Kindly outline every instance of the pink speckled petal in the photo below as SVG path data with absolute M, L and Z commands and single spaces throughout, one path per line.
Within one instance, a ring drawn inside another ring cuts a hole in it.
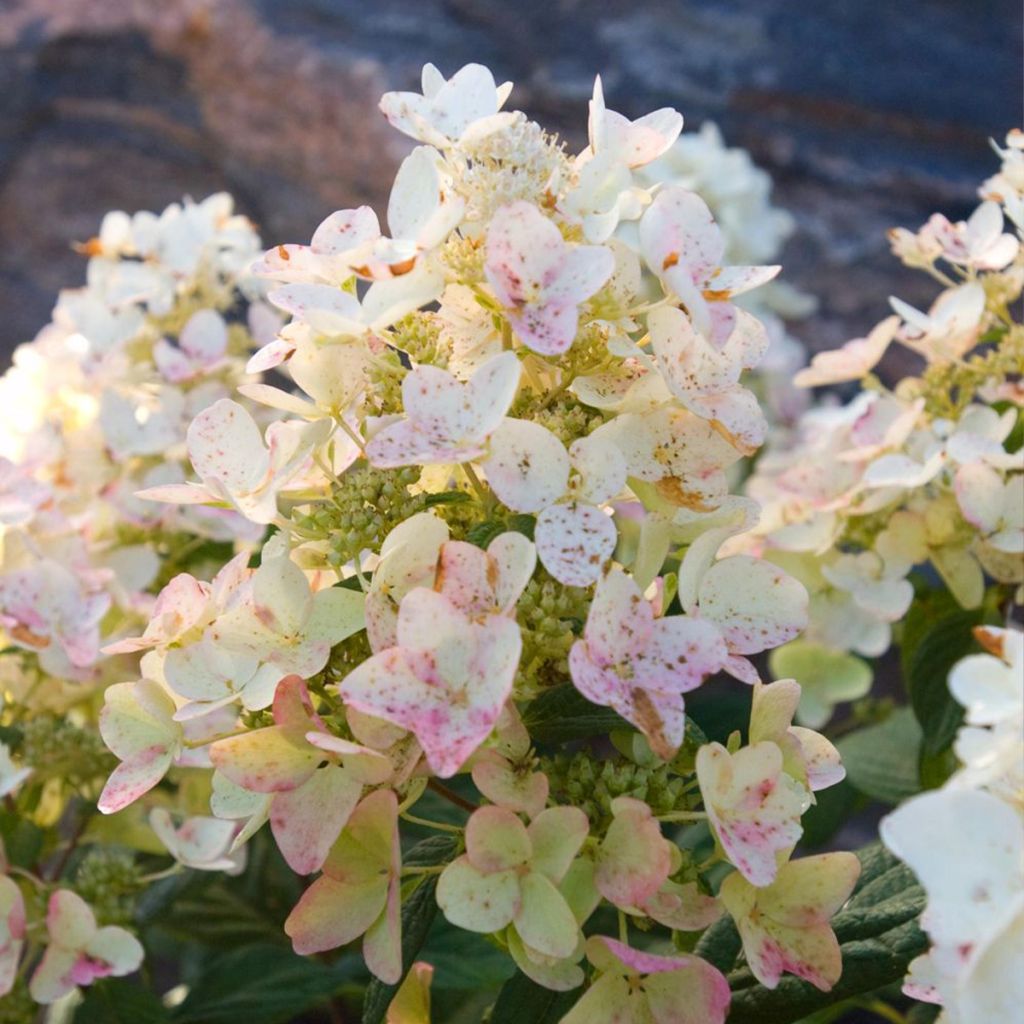
M 750 654 L 776 647 L 797 636 L 806 627 L 808 598 L 806 590 L 801 583 L 770 563 L 744 555 L 738 555 L 715 562 L 704 576 L 699 588 L 699 602 L 701 614 L 719 626 L 731 653 Z
M 570 466 L 568 453 L 556 436 L 539 424 L 519 419 L 505 419 L 492 436 L 489 455 L 481 464 L 491 488 L 504 505 L 518 512 L 533 513 L 542 510 L 562 496 L 568 485 Z
M 348 820 L 358 801 L 363 789 L 362 784 L 350 776 L 343 768 L 329 764 L 316 771 L 302 784 L 290 791 L 275 793 L 270 809 L 270 823 L 275 840 L 289 867 L 299 875 L 307 875 L 321 867 L 330 849 Z
M 588 586 L 597 581 L 615 549 L 617 534 L 614 520 L 593 505 L 573 503 L 549 506 L 538 516 L 535 528 L 535 541 L 539 558 L 549 572 L 559 581 L 569 586 Z
M 602 895 L 617 907 L 624 909 L 640 908 L 666 882 L 671 868 L 671 845 L 662 837 L 661 829 L 647 804 L 635 799 L 620 797 L 613 804 L 614 817 L 599 850 L 596 865 L 595 882 Z

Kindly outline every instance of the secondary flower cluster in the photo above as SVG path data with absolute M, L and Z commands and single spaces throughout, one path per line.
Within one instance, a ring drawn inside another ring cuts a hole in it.
M 955 666 L 948 680 L 953 696 L 966 708 L 966 723 L 959 731 L 954 749 L 962 765 L 942 789 L 913 798 L 881 823 L 882 840 L 915 871 L 929 896 L 922 923 L 932 942 L 931 950 L 912 962 L 903 990 L 914 998 L 945 1007 L 939 1020 L 954 1024 L 1013 1018 L 1024 995 L 1017 966 L 1024 955 L 1024 660 L 1024 635 L 1019 628 L 978 628 L 975 638 L 988 653 L 970 655 Z
M 254 274 L 273 283 L 267 299 L 289 319 L 280 325 L 261 303 L 249 307 L 257 351 L 248 372 L 276 371 L 277 383 L 243 380 L 241 326 L 229 323 L 235 278 L 252 236 L 216 204 L 172 209 L 159 220 L 111 218 L 89 248 L 91 285 L 107 303 L 108 330 L 79 325 L 61 339 L 79 354 L 72 388 L 52 374 L 39 384 L 74 398 L 57 443 L 81 426 L 88 459 L 39 456 L 52 487 L 55 466 L 91 468 L 103 502 L 124 496 L 150 533 L 142 541 L 121 506 L 106 516 L 117 542 L 96 530 L 94 506 L 78 519 L 93 551 L 118 550 L 127 537 L 156 547 L 151 572 L 124 589 L 133 601 L 108 614 L 109 576 L 95 582 L 88 659 L 34 582 L 21 603 L 4 595 L 8 631 L 30 652 L 29 671 L 59 645 L 77 671 L 95 665 L 101 634 L 113 664 L 142 654 L 137 679 L 106 687 L 100 733 L 118 761 L 98 800 L 105 813 L 140 806 L 168 851 L 184 866 L 235 871 L 246 843 L 266 823 L 290 868 L 303 876 L 318 872 L 285 925 L 297 951 L 325 951 L 361 938 L 370 971 L 389 983 L 402 977 L 399 911 L 413 881 L 436 873 L 437 903 L 453 925 L 492 935 L 537 983 L 560 990 L 590 985 L 567 1020 L 677 1019 L 681 1004 L 722 1021 L 730 1001 L 727 980 L 708 963 L 668 942 L 670 931 L 699 932 L 727 911 L 736 920 L 752 970 L 773 987 L 784 970 L 830 988 L 842 969 L 830 919 L 859 873 L 851 854 L 789 860 L 814 792 L 843 778 L 832 744 L 791 722 L 800 688 L 790 681 L 764 685 L 752 657 L 794 638 L 807 621 L 805 588 L 779 568 L 747 556 L 717 557 L 721 544 L 756 519 L 756 507 L 729 493 L 728 470 L 764 442 L 768 420 L 741 377 L 765 357 L 769 330 L 733 298 L 771 281 L 777 266 L 730 265 L 726 240 L 698 194 L 669 180 L 683 118 L 667 108 L 634 122 L 606 108 L 598 81 L 590 107 L 589 145 L 577 156 L 519 113 L 501 110 L 510 89 L 473 64 L 446 80 L 429 65 L 421 94 L 388 94 L 381 103 L 391 123 L 420 143 L 398 168 L 385 232 L 368 208 L 332 213 L 307 245 L 277 245 L 254 262 Z M 538 745 L 529 728 L 531 704 L 561 687 L 583 706 L 605 705 L 629 724 L 628 756 L 614 755 L 632 779 L 668 776 L 657 808 L 631 792 L 608 792 L 595 819 L 560 799 L 550 743 Z M 52 923 L 46 957 L 32 976 L 37 1000 L 54 998 L 96 976 L 132 970 L 137 951 L 116 926 L 98 928 L 64 889 L 49 897 Z M 684 694 L 723 671 L 755 687 L 748 745 L 702 743 L 685 717 Z M 426 869 L 404 863 L 403 834 L 425 792 L 472 809 L 444 863 Z M 57 507 L 26 467 L 28 445 L 12 454 L 10 491 L 32 515 Z M 189 531 L 195 538 L 258 538 L 267 533 L 255 568 L 245 547 L 189 560 L 172 541 Z M 24 898 L 14 881 L 4 888 L 9 941 L 2 949 L 13 972 L 22 955 Z M 619 913 L 618 937 L 582 932 L 601 904 Z M 198 786 L 163 787 L 168 772 L 177 783 L 204 772 L 213 787 L 206 807 L 195 804 Z M 785 225 L 748 242 L 750 253 L 771 252 Z M 709 854 L 698 865 L 681 835 L 704 835 Z M 177 459 L 182 419 L 191 480 Z M 709 874 L 733 865 L 719 895 Z
M 0 386 L 0 625 L 6 643 L 0 665 L 0 791 L 20 828 L 39 839 L 37 864 L 11 864 L 0 849 L 0 989 L 15 1015 L 24 998 L 49 1003 L 96 978 L 134 972 L 143 958 L 139 941 L 120 926 L 122 897 L 138 888 L 138 871 L 113 850 L 98 850 L 63 878 L 59 848 L 69 830 L 80 835 L 113 763 L 97 732 L 97 712 L 107 686 L 137 672 L 137 660 L 106 655 L 101 648 L 114 632 L 144 627 L 155 613 L 155 593 L 186 563 L 196 569 L 260 538 L 262 530 L 228 509 L 185 509 L 142 502 L 134 493 L 145 486 L 184 480 L 189 469 L 184 438 L 193 416 L 252 378 L 244 369 L 255 340 L 270 340 L 281 318 L 259 299 L 261 284 L 243 272 L 260 250 L 258 237 L 225 194 L 170 207 L 160 215 L 109 213 L 98 236 L 81 247 L 88 256 L 87 285 L 61 294 L 50 322 L 32 342 L 18 347 Z
M 983 202 L 966 222 L 953 223 L 938 213 L 916 234 L 900 229 L 891 232 L 893 249 L 906 265 L 924 270 L 945 286 L 927 314 L 892 298 L 894 313 L 863 338 L 817 356 L 795 379 L 805 387 L 860 380 L 863 388 L 847 405 L 821 404 L 806 412 L 794 430 L 769 446 L 744 489 L 763 509 L 757 526 L 731 543 L 730 550 L 757 554 L 793 572 L 810 591 L 810 624 L 802 637 L 773 653 L 773 671 L 798 677 L 804 688 L 800 719 L 817 728 L 829 721 L 834 703 L 865 696 L 872 674 L 864 658 L 875 659 L 890 649 L 893 626 L 904 618 L 914 598 L 913 578 L 934 571 L 962 608 L 979 608 L 990 582 L 996 583 L 995 603 L 1004 604 L 1024 581 L 1024 453 L 1018 439 L 1024 367 L 1024 327 L 1018 320 L 1024 277 L 1024 251 L 1020 243 L 1021 153 L 1019 133 L 1010 133 L 1002 173 L 982 186 Z M 924 361 L 924 371 L 888 389 L 872 372 L 894 340 Z M 1005 231 L 1004 215 L 1012 220 L 1017 231 Z

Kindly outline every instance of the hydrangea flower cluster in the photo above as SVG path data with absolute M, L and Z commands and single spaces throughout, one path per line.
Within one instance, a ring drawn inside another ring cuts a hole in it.
M 795 379 L 805 388 L 859 380 L 862 390 L 844 406 L 825 402 L 807 411 L 791 434 L 777 433 L 743 489 L 762 506 L 760 521 L 751 531 L 728 542 L 726 551 L 756 554 L 786 568 L 804 583 L 810 593 L 810 623 L 803 636 L 773 653 L 774 672 L 797 677 L 805 688 L 799 717 L 807 724 L 819 728 L 830 719 L 834 704 L 865 696 L 873 676 L 866 660 L 881 657 L 893 642 L 893 627 L 905 617 L 915 597 L 914 582 L 934 573 L 964 610 L 1020 599 L 1024 570 L 1024 454 L 1019 441 L 1024 332 L 1019 316 L 1024 267 L 1019 208 L 1021 193 L 1019 132 L 1009 134 L 1002 172 L 981 187 L 982 203 L 966 221 L 955 223 L 936 213 L 916 234 L 900 228 L 890 233 L 893 250 L 905 265 L 928 272 L 944 287 L 926 314 L 893 297 L 893 313 L 862 338 L 818 355 Z M 873 372 L 894 341 L 923 361 L 923 371 L 887 388 Z
M 961 766 L 942 788 L 914 798 L 883 820 L 880 833 L 887 846 L 911 866 L 928 893 L 928 904 L 921 921 L 933 945 L 929 951 L 913 961 L 903 989 L 910 997 L 944 1007 L 939 1020 L 953 1024 L 985 1020 L 1013 1019 L 1024 993 L 1016 966 L 1024 954 L 1024 737 L 1024 633 L 1018 628 L 980 628 L 975 633 L 986 653 L 970 655 L 955 665 L 949 677 L 949 690 L 966 711 L 966 724 L 960 729 L 954 747 Z
M 138 888 L 138 872 L 130 861 L 119 874 L 119 852 L 100 852 L 63 874 L 69 860 L 60 851 L 69 832 L 82 834 L 113 762 L 97 730 L 97 713 L 110 684 L 114 701 L 124 678 L 137 672 L 137 657 L 110 656 L 102 648 L 114 635 L 142 628 L 163 614 L 155 593 L 186 564 L 196 569 L 256 543 L 263 530 L 228 508 L 187 508 L 143 502 L 135 495 L 144 487 L 182 482 L 190 470 L 186 449 L 187 427 L 198 413 L 254 378 L 244 368 L 253 346 L 273 338 L 281 317 L 260 298 L 264 286 L 245 270 L 261 250 L 258 237 L 227 194 L 171 206 L 160 215 L 112 213 L 105 217 L 98 236 L 79 247 L 88 258 L 86 286 L 61 293 L 50 322 L 33 341 L 16 349 L 12 366 L 0 380 L 0 625 L 6 644 L 0 663 L 0 788 L 12 826 L 39 841 L 32 863 L 12 863 L 0 852 L 0 990 L 14 1007 L 23 996 L 48 1004 L 101 977 L 132 973 L 143 960 L 138 940 L 118 924 L 125 897 Z
M 917 774 L 922 794 L 884 820 L 883 840 L 918 873 L 929 899 L 922 923 L 933 945 L 908 976 L 907 994 L 942 1004 L 950 1022 L 1008 1018 L 1022 994 L 1006 983 L 1024 934 L 1021 631 L 1006 624 L 1024 578 L 1024 468 L 1019 434 L 1024 331 L 1011 312 L 1024 284 L 1022 144 L 1012 132 L 977 212 L 960 224 L 936 215 L 919 233 L 893 232 L 894 251 L 945 288 L 927 315 L 893 299 L 894 317 L 806 368 L 783 323 L 809 309 L 807 299 L 774 280 L 790 219 L 769 204 L 769 179 L 710 126 L 692 135 L 669 107 L 633 120 L 608 108 L 599 78 L 590 101 L 586 145 L 577 153 L 506 104 L 512 88 L 473 63 L 447 78 L 428 64 L 419 92 L 386 93 L 380 109 L 415 144 L 395 175 L 384 223 L 369 206 L 330 214 L 305 244 L 262 245 L 225 195 L 151 214 L 110 214 L 89 243 L 86 287 L 61 294 L 52 320 L 0 381 L 0 626 L 8 643 L 0 663 L 0 1021 L 33 1022 L 39 1003 L 68 1013 L 95 982 L 101 998 L 140 966 L 149 937 L 136 897 L 150 886 L 217 878 L 259 887 L 268 862 L 294 883 L 269 895 L 294 951 L 321 966 L 343 947 L 358 948 L 370 981 L 365 1021 L 429 1024 L 433 966 L 417 958 L 429 922 L 501 956 L 514 993 L 538 992 L 565 1024 L 714 1024 L 768 1000 L 790 1000 L 792 1021 L 897 979 L 845 980 L 841 939 L 867 937 L 872 854 L 804 852 L 810 824 L 850 789 L 840 751 L 857 716 L 829 727 L 833 704 L 867 692 L 870 658 L 921 641 L 920 610 L 941 584 L 986 651 L 957 661 L 949 686 L 967 721 Z M 894 339 L 924 359 L 924 370 L 889 390 L 871 373 Z M 707 738 L 689 712 L 730 692 L 750 704 Z M 851 404 L 809 407 L 809 387 L 861 380 Z
M 30 668 L 84 684 L 93 665 L 136 663 L 136 678 L 106 686 L 98 729 L 117 762 L 97 799 L 101 812 L 142 815 L 179 866 L 232 872 L 264 823 L 293 872 L 315 877 L 284 924 L 297 952 L 324 952 L 360 939 L 368 969 L 387 984 L 402 980 L 401 908 L 416 883 L 436 883 L 436 902 L 451 925 L 492 937 L 531 980 L 559 992 L 589 986 L 568 1019 L 629 1020 L 725 1020 L 730 986 L 714 965 L 672 946 L 672 933 L 700 933 L 727 912 L 735 918 L 752 971 L 772 988 L 785 970 L 828 990 L 842 969 L 829 918 L 851 891 L 860 867 L 852 854 L 790 860 L 814 792 L 843 778 L 836 749 L 818 733 L 792 725 L 796 683 L 763 683 L 754 657 L 797 636 L 806 623 L 806 590 L 784 571 L 746 555 L 717 558 L 721 542 L 754 521 L 753 503 L 729 494 L 729 469 L 763 444 L 769 423 L 743 375 L 758 366 L 772 339 L 763 321 L 733 299 L 772 281 L 779 267 L 729 262 L 727 240 L 698 194 L 670 179 L 683 117 L 668 108 L 634 121 L 606 108 L 599 80 L 590 105 L 589 144 L 576 156 L 520 113 L 502 110 L 510 89 L 475 64 L 446 79 L 428 65 L 421 93 L 386 94 L 381 105 L 390 122 L 419 143 L 398 169 L 383 230 L 369 207 L 331 214 L 307 245 L 279 244 L 253 261 L 252 238 L 212 200 L 158 218 L 110 216 L 90 252 L 90 298 L 113 312 L 101 342 L 75 321 L 51 336 L 74 352 L 75 420 L 58 424 L 58 445 L 79 429 L 97 439 L 101 499 L 130 501 L 145 526 L 152 569 L 112 593 L 114 576 L 79 574 L 99 597 L 87 625 L 51 613 L 36 570 L 2 591 L 9 631 L 31 653 Z M 530 735 L 530 708 L 566 694 L 634 737 L 615 759 L 638 777 L 669 773 L 674 797 L 655 806 L 628 792 L 612 797 L 599 821 L 559 798 L 549 743 Z M 50 901 L 51 939 L 30 990 L 39 1001 L 138 966 L 137 943 L 117 925 L 100 926 L 79 896 L 58 889 Z M 685 714 L 685 695 L 722 671 L 755 688 L 749 745 L 703 743 Z M 45 449 L 30 463 L 31 437 L 11 460 L 13 506 L 26 523 L 58 506 L 31 468 L 67 464 Z M 248 336 L 228 321 L 238 270 L 250 264 L 285 323 L 257 301 L 248 310 L 258 350 L 241 366 Z M 404 867 L 407 829 L 455 832 L 458 844 L 436 868 Z M 24 966 L 24 897 L 11 881 L 5 963 Z M 174 556 L 174 535 L 233 542 L 218 566 Z M 419 817 L 422 798 L 451 799 L 466 817 L 458 825 Z M 813 908 L 799 921 L 785 912 L 811 876 Z M 107 516 L 121 549 L 130 520 L 120 505 Z M 751 252 L 770 252 L 786 227 L 778 218 Z M 698 865 L 682 839 L 705 835 L 709 853 Z M 731 865 L 736 876 L 718 897 L 711 879 Z M 60 646 L 69 664 L 42 666 L 42 652 Z M 89 512 L 89 551 L 104 550 Z M 188 779 L 209 777 L 208 802 Z M 610 909 L 614 934 L 593 933 Z M 200 244 L 177 223 L 195 217 Z

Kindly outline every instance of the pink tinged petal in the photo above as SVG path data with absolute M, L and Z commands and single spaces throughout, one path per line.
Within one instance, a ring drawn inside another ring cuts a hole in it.
M 579 927 L 571 910 L 563 897 L 549 878 L 538 872 L 529 872 L 520 882 L 521 904 L 513 919 L 515 929 L 525 945 L 547 956 L 562 958 L 570 956 L 576 948 L 579 940 Z
M 265 478 L 270 466 L 270 457 L 255 422 L 243 407 L 227 399 L 221 399 L 203 411 L 194 419 L 187 432 L 188 452 L 194 468 L 203 481 L 214 480 L 231 493 L 247 492 L 253 489 Z
M 191 316 L 183 328 L 179 336 L 179 347 L 202 367 L 218 361 L 225 353 L 228 341 L 227 328 L 223 318 L 214 309 L 201 309 Z
M 388 888 L 386 905 L 384 911 L 366 932 L 363 942 L 363 954 L 367 967 L 374 976 L 386 984 L 397 984 L 402 978 L 401 917 L 401 893 L 397 878 Z
M 295 350 L 295 342 L 282 338 L 278 338 L 271 341 L 262 347 L 251 357 L 246 365 L 246 372 L 250 374 L 259 374 L 269 371 L 287 360 Z
M 800 817 L 810 804 L 810 798 L 806 790 L 782 771 L 782 751 L 775 743 L 761 742 L 732 754 L 716 742 L 701 747 L 697 756 L 697 775 L 710 822 L 728 858 L 753 885 L 766 886 L 774 880 L 778 869 L 776 855 L 794 846 L 802 834 Z
M 660 192 L 641 218 L 639 232 L 641 252 L 653 272 L 658 275 L 666 275 L 678 265 L 695 281 L 705 282 L 719 267 L 724 254 L 724 240 L 706 204 L 697 194 L 677 186 L 669 186 Z
M 581 479 L 574 493 L 582 501 L 594 504 L 599 504 L 609 501 L 618 495 L 625 485 L 628 467 L 620 449 L 610 441 L 592 435 L 575 440 L 568 450 L 573 467 Z
M 581 303 L 592 296 L 608 281 L 615 269 L 615 257 L 611 249 L 602 245 L 578 245 L 570 248 L 566 254 L 559 275 L 545 290 L 549 300 L 576 303 Z
M 494 594 L 494 570 L 486 552 L 475 545 L 461 541 L 450 541 L 442 544 L 433 588 L 450 600 L 452 604 L 471 617 L 475 618 L 496 612 Z
M 458 927 L 481 933 L 494 933 L 507 926 L 518 912 L 521 905 L 519 878 L 514 871 L 483 874 L 472 866 L 464 855 L 448 865 L 441 874 L 437 889 L 437 902 L 448 921 Z
M 347 943 L 367 931 L 387 908 L 391 889 L 400 872 L 397 826 L 398 805 L 394 792 L 378 789 L 363 800 L 352 814 L 344 831 L 332 848 L 324 864 L 324 873 L 304 894 L 285 923 L 285 931 L 292 939 L 295 950 L 301 954 L 323 951 Z
M 294 950 L 302 956 L 336 948 L 354 940 L 367 931 L 379 917 L 387 902 L 387 886 L 375 880 L 354 883 L 340 882 L 323 874 L 305 892 L 285 922 L 284 930 L 292 940 Z
M 540 812 L 527 829 L 532 847 L 530 862 L 532 870 L 540 872 L 557 885 L 564 879 L 589 832 L 589 824 L 586 814 L 580 809 L 573 807 L 554 807 Z
M 331 255 L 343 255 L 368 242 L 375 241 L 380 235 L 380 228 L 376 212 L 369 206 L 363 206 L 356 208 L 332 212 L 315 230 L 311 240 L 311 249 L 318 254 Z
M 598 583 L 588 616 L 584 632 L 586 647 L 596 662 L 602 665 L 612 665 L 642 650 L 647 643 L 653 629 L 654 615 L 652 608 L 631 578 L 619 568 L 613 568 Z
M 545 808 L 549 791 L 548 777 L 539 772 L 522 773 L 495 750 L 484 750 L 475 758 L 472 769 L 473 782 L 483 795 L 494 804 L 512 811 L 534 817 Z
M 96 933 L 86 944 L 83 950 L 84 955 L 94 963 L 99 960 L 104 966 L 103 973 L 98 975 L 120 977 L 132 973 L 140 967 L 144 956 L 143 947 L 135 937 L 125 929 L 115 926 L 108 926 L 99 929 Z
M 749 654 L 776 647 L 797 636 L 806 627 L 808 595 L 802 584 L 770 563 L 743 554 L 718 561 L 706 573 L 699 586 L 699 601 L 701 614 L 719 626 L 731 653 Z
M 508 951 L 518 968 L 532 980 L 543 987 L 556 992 L 570 991 L 581 986 L 584 980 L 584 974 L 580 966 L 570 958 L 556 960 L 534 953 L 526 947 L 513 927 L 505 933 Z
M 309 324 L 314 330 L 331 335 L 361 335 L 367 330 L 362 318 L 363 312 L 356 296 L 330 285 L 304 282 L 286 284 L 271 291 L 267 297 L 272 304 L 292 315 L 295 319 Z
M 536 565 L 537 557 L 535 545 L 521 533 L 510 531 L 501 534 L 490 543 L 487 550 L 496 578 L 493 585 L 495 610 L 505 613 L 512 611 L 533 575 Z
M 491 488 L 504 505 L 516 511 L 526 513 L 538 512 L 554 502 L 564 494 L 568 485 L 570 466 L 568 453 L 556 436 L 540 425 L 526 420 L 505 419 L 492 436 L 489 455 L 481 464 Z
M 634 986 L 623 976 L 607 973 L 600 976 L 583 994 L 566 1016 L 561 1019 L 560 1024 L 633 1024 L 638 1021 L 646 1024 L 651 1020 L 643 992 Z
M 758 288 L 777 277 L 781 269 L 780 265 L 750 266 L 737 266 L 720 267 L 705 283 L 705 291 L 712 293 L 708 297 L 718 301 Z
M 703 931 L 722 916 L 723 908 L 718 899 L 701 891 L 695 881 L 680 885 L 668 880 L 654 895 L 644 902 L 642 909 L 652 919 L 672 929 L 682 931 Z
M 78 956 L 77 952 L 55 945 L 49 945 L 46 950 L 30 981 L 29 990 L 30 994 L 35 1001 L 44 1005 L 52 1004 L 73 990 L 77 986 L 72 976 Z
M 508 319 L 518 338 L 530 349 L 542 355 L 552 356 L 564 353 L 571 347 L 577 333 L 579 322 L 578 308 L 574 305 L 549 304 L 542 306 L 525 306 L 521 310 L 508 312 Z
M 686 961 L 686 966 L 674 971 L 650 975 L 644 980 L 643 990 L 646 995 L 648 1009 L 655 1024 L 722 1024 L 726 1021 L 731 1000 L 730 986 L 724 975 L 713 966 L 695 955 L 673 958 Z
M 389 757 L 377 750 L 349 741 L 326 732 L 311 731 L 306 734 L 306 740 L 314 746 L 341 761 L 347 773 L 354 779 L 367 785 L 375 785 L 388 781 L 393 771 Z
M 51 942 L 56 943 L 65 948 L 72 949 L 81 949 L 95 936 L 97 929 L 96 919 L 91 908 L 80 896 L 69 890 L 58 890 L 50 896 L 47 907 L 46 923 Z
M 220 740 L 211 745 L 209 753 L 214 766 L 234 783 L 253 792 L 270 793 L 292 790 L 301 785 L 312 775 L 324 756 L 315 747 L 304 742 L 300 746 L 288 739 L 281 727 L 273 726 Z
M 165 380 L 174 383 L 185 381 L 194 376 L 196 370 L 188 356 L 175 347 L 165 339 L 159 339 L 153 347 L 153 360 L 158 370 Z
M 965 519 L 984 534 L 992 533 L 999 528 L 1008 494 L 1005 488 L 1001 474 L 982 462 L 962 466 L 957 470 L 954 483 L 957 501 Z M 1020 483 L 1014 480 L 1009 486 L 1016 488 Z
M 330 849 L 348 820 L 358 801 L 363 789 L 362 784 L 350 777 L 344 769 L 333 765 L 328 765 L 313 772 L 308 780 L 291 791 L 276 793 L 270 807 L 271 829 L 280 850 L 291 869 L 300 875 L 307 875 L 321 867 Z
M 538 515 L 535 530 L 535 541 L 540 559 L 548 571 L 560 582 L 572 586 L 589 586 L 599 578 L 606 563 L 613 553 L 617 542 L 617 533 L 613 519 L 594 506 L 574 503 L 550 506 Z
M 98 809 L 105 814 L 114 813 L 130 805 L 159 783 L 169 769 L 173 761 L 173 755 L 163 747 L 158 746 L 137 753 L 114 769 L 104 787 L 97 804 Z
M 516 815 L 500 807 L 482 807 L 473 813 L 466 826 L 466 855 L 473 867 L 482 873 L 487 874 L 514 869 L 526 863 L 532 855 L 532 845 L 526 828 Z
M 696 688 L 709 676 L 719 671 L 726 662 L 727 652 L 721 636 L 714 624 L 681 614 L 655 620 L 647 645 L 632 658 L 634 684 L 649 690 L 683 693 Z
M 808 784 L 812 791 L 818 791 L 839 783 L 845 778 L 846 772 L 837 749 L 827 738 L 813 730 L 798 726 L 794 726 L 789 730 L 799 743 L 807 777 Z
M 752 686 L 762 681 L 761 677 L 755 666 L 749 659 L 736 655 L 729 655 L 722 666 L 722 670 L 737 680 Z
M 434 771 L 445 778 L 453 774 L 491 732 L 510 693 L 521 648 L 518 625 L 510 619 L 494 616 L 483 625 L 470 622 L 443 596 L 427 590 L 415 590 L 404 599 L 399 622 L 399 641 L 409 647 L 392 648 L 364 662 L 340 683 L 340 693 L 347 702 L 363 712 L 379 716 L 415 732 Z
M 485 276 L 502 304 L 513 309 L 543 300 L 545 286 L 558 277 L 564 263 L 567 246 L 556 225 L 531 203 L 520 201 L 499 208 L 492 218 L 486 240 Z
M 671 845 L 663 838 L 660 826 L 645 803 L 629 798 L 619 798 L 613 802 L 614 818 L 601 845 L 597 858 L 595 880 L 598 889 L 605 898 L 620 908 L 639 908 L 665 883 L 671 870 Z

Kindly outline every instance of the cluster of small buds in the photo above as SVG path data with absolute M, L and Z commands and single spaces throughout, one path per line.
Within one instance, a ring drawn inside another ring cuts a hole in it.
M 568 656 L 585 619 L 590 597 L 583 588 L 566 586 L 541 571 L 527 585 L 517 605 L 517 616 L 522 638 L 522 648 L 514 690 L 520 698 L 529 697 L 565 680 L 568 674 Z
M 26 720 L 20 728 L 22 739 L 18 752 L 21 760 L 37 782 L 51 779 L 67 781 L 73 788 L 93 785 L 107 776 L 112 768 L 111 754 L 94 728 L 86 724 L 77 724 L 70 720 L 46 712 Z
M 352 562 L 364 551 L 376 551 L 392 529 L 407 518 L 425 510 L 427 503 L 426 493 L 412 494 L 409 489 L 418 481 L 419 471 L 412 467 L 384 470 L 366 466 L 351 470 L 333 490 L 330 501 L 309 508 L 308 512 L 298 513 L 294 519 L 295 527 L 313 536 L 325 536 L 330 548 L 327 559 L 330 564 L 338 566 Z
M 541 760 L 541 770 L 549 778 L 551 798 L 558 803 L 579 807 L 587 814 L 593 835 L 602 836 L 614 818 L 612 804 L 618 797 L 629 797 L 646 803 L 655 816 L 695 810 L 700 801 L 699 795 L 684 777 L 676 773 L 669 764 L 661 763 L 643 766 L 624 758 L 596 761 L 590 752 L 579 752 L 572 755 L 559 755 Z
M 94 909 L 98 922 L 104 925 L 131 926 L 138 897 L 144 888 L 142 873 L 134 856 L 127 851 L 97 847 L 87 850 L 76 868 L 74 878 L 74 889 Z

